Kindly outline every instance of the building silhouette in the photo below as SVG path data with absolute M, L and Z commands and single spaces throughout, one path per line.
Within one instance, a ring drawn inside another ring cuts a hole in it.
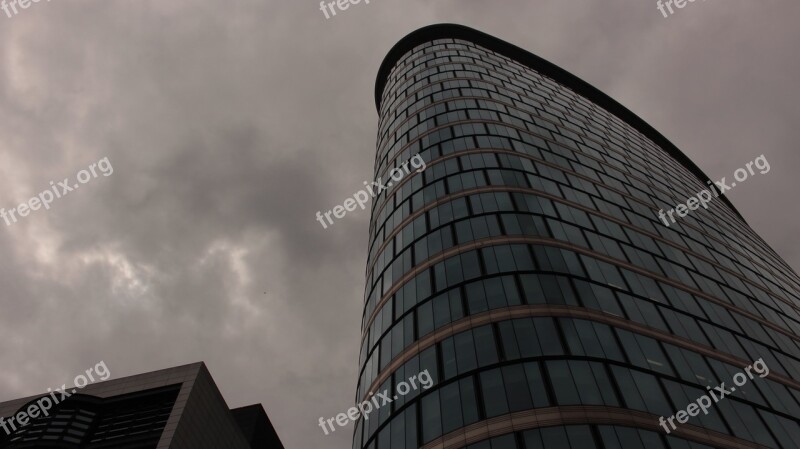
M 427 163 L 427 170 L 396 183 L 374 199 L 370 227 L 357 404 L 427 369 L 436 386 L 400 396 L 356 424 L 353 449 L 469 448 L 474 449 L 557 448 L 608 449 L 800 448 L 800 278 L 755 232 L 723 195 L 668 227 L 658 219 L 658 210 L 673 208 L 706 187 L 707 176 L 660 133 L 608 96 L 564 70 L 524 50 L 486 34 L 458 25 L 435 25 L 412 32 L 393 47 L 380 67 L 375 92 L 380 121 L 374 177 L 387 180 L 387 173 L 419 152 Z M 659 424 L 725 381 L 728 389 L 734 376 L 758 360 L 770 369 L 768 377 L 757 376 L 703 413 L 674 428 Z
M 41 448 L 78 449 L 282 449 L 284 449 L 261 404 L 230 410 L 226 404 L 204 363 L 187 365 L 88 385 L 53 407 L 47 414 L 37 413 L 38 417 L 9 433 L 0 430 L 0 449 Z M 37 403 L 47 394 L 0 403 L 0 415 L 5 421 Z

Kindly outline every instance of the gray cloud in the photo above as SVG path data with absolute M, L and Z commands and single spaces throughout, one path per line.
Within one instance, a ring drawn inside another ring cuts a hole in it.
M 287 447 L 350 447 L 352 427 L 324 437 L 316 422 L 350 407 L 355 388 L 368 221 L 367 211 L 352 212 L 324 231 L 313 214 L 339 204 L 371 176 L 377 120 L 372 95 L 377 68 L 389 48 L 409 31 L 434 22 L 456 22 L 472 26 L 526 48 L 580 76 L 623 103 L 666 135 L 716 180 L 764 153 L 774 170 L 730 192 L 731 199 L 752 226 L 796 268 L 800 262 L 795 232 L 800 224 L 793 196 L 800 162 L 792 123 L 798 122 L 800 63 L 793 55 L 800 32 L 793 21 L 800 9 L 796 2 L 695 2 L 665 20 L 650 1 L 579 1 L 373 0 L 325 20 L 316 2 L 239 0 L 231 3 L 184 1 L 108 1 L 40 2 L 9 20 L 0 15 L 0 133 L 0 207 L 11 207 L 107 155 L 116 170 L 14 225 L 0 228 L 0 348 L 0 400 L 33 394 L 62 383 L 104 359 L 115 378 L 204 359 L 231 407 L 262 401 Z

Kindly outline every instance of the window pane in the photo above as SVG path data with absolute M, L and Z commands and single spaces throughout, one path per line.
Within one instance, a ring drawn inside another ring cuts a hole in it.
M 557 405 L 580 405 L 580 398 L 578 392 L 568 365 L 566 361 L 549 361 L 546 364 L 555 393 Z
M 503 384 L 501 373 L 499 369 L 494 369 L 489 371 L 483 372 L 480 375 L 483 397 L 487 418 L 493 417 L 508 413 L 508 406 L 505 391 Z
M 464 426 L 471 424 L 480 420 L 480 414 L 479 412 L 473 377 L 471 376 L 465 379 L 462 379 L 459 383 L 461 398 L 463 417 Z
M 495 278 L 486 279 L 484 282 L 489 309 L 494 309 L 504 307 L 506 306 L 505 295 L 503 288 L 502 282 L 500 278 L 495 277 Z
M 404 414 L 400 414 L 391 421 L 391 448 L 404 448 L 405 444 L 405 418 Z
M 474 282 L 474 283 L 466 285 L 465 289 L 467 298 L 467 303 L 469 310 L 472 315 L 488 310 L 485 293 L 483 285 L 483 282 Z
M 473 340 L 472 331 L 465 331 L 454 336 L 455 347 L 458 369 L 458 373 L 462 374 L 477 368 L 477 362 Z
M 458 374 L 454 344 L 453 338 L 448 338 L 441 342 L 441 352 L 443 367 L 443 371 L 444 381 L 454 377 Z
M 552 318 L 534 318 L 533 322 L 540 342 L 547 342 L 541 346 L 545 355 L 562 355 L 564 353 L 559 336 L 556 330 L 554 322 Z
M 562 427 L 541 428 L 541 434 L 543 442 L 545 448 L 570 448 L 565 429 Z
M 442 408 L 442 430 L 445 434 L 451 431 L 459 428 L 463 426 L 462 415 L 458 411 L 462 409 L 459 387 L 459 382 L 454 382 L 440 389 Z
M 594 449 L 596 447 L 590 426 L 581 425 L 583 426 L 569 426 L 566 428 L 569 441 L 572 449 Z M 658 449 L 656 446 L 649 449 Z
M 514 412 L 531 409 L 533 407 L 524 370 L 522 365 L 507 366 L 502 368 L 502 373 L 506 391 L 505 393 L 508 400 L 510 412 Z
M 446 293 L 437 297 L 432 300 L 433 307 L 434 323 L 435 328 L 437 329 L 451 322 L 450 311 L 450 306 L 448 296 Z
M 534 327 L 532 319 L 528 318 L 521 319 L 517 319 L 512 321 L 519 346 L 520 356 L 524 358 L 535 357 L 541 356 L 542 353 Z
M 422 398 L 421 403 L 422 426 L 423 442 L 424 444 L 442 435 L 442 428 L 439 398 L 439 391 L 435 391 Z
M 589 362 L 583 361 L 570 361 L 569 366 L 581 399 L 581 403 L 587 405 L 603 405 L 604 403 L 602 396 L 594 378 L 594 374 L 591 369 Z
M 405 412 L 405 426 L 407 427 L 405 449 L 416 449 L 419 447 L 417 439 L 417 420 L 416 407 L 408 407 Z
M 514 360 L 519 358 L 520 354 L 514 329 L 511 321 L 504 321 L 499 323 L 498 324 L 498 329 L 500 333 L 501 343 L 506 360 Z
M 431 302 L 427 302 L 418 308 L 416 312 L 417 318 L 418 331 L 417 333 L 420 338 L 426 335 L 434 329 L 433 318 L 433 314 Z
M 498 356 L 494 336 L 491 325 L 486 325 L 473 329 L 474 338 L 477 354 L 478 365 L 481 367 L 496 363 L 498 360 Z
M 434 345 L 421 352 L 419 357 L 420 363 L 420 371 L 417 372 L 422 372 L 427 370 L 434 384 L 436 384 L 439 378 L 438 372 L 436 348 Z
M 531 363 L 526 363 L 524 366 L 529 389 L 531 393 L 533 401 L 533 406 L 536 408 L 549 406 L 550 404 L 541 371 L 538 363 L 533 362 Z
M 540 429 L 536 429 L 523 432 L 523 438 L 525 446 L 525 449 L 545 449 L 542 442 L 541 437 Z
M 491 449 L 517 449 L 514 434 L 507 434 L 502 436 L 496 437 L 491 439 Z

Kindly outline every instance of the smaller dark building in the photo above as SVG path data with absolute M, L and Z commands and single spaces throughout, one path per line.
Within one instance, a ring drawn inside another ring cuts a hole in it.
M 277 433 L 271 423 L 263 407 L 259 404 L 243 407 L 231 410 L 233 416 L 241 430 L 253 449 L 262 448 L 284 448 L 278 438 Z
M 88 385 L 52 408 L 46 416 L 42 415 L 30 420 L 25 426 L 16 427 L 9 433 L 0 429 L 0 449 L 47 448 L 74 449 L 98 449 L 102 448 L 133 449 L 284 449 L 261 404 L 230 410 L 203 362 L 192 364 Z M 6 421 L 42 399 L 44 395 L 0 403 L 0 416 Z

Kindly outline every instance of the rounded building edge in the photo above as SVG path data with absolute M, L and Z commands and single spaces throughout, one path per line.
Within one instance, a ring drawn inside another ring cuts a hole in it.
M 449 23 L 440 23 L 426 26 L 409 33 L 394 45 L 383 60 L 378 72 L 375 85 L 375 96 L 376 110 L 380 113 L 382 94 L 389 74 L 392 68 L 403 55 L 415 47 L 434 40 L 449 38 L 469 41 L 503 55 L 544 75 L 571 89 L 624 121 L 655 143 L 696 176 L 703 185 L 710 179 L 697 165 L 663 135 L 645 121 L 621 104 L 595 87 L 578 77 L 556 65 L 532 53 L 517 46 L 485 33 L 466 26 Z M 719 196 L 747 226 L 746 220 L 726 196 Z

